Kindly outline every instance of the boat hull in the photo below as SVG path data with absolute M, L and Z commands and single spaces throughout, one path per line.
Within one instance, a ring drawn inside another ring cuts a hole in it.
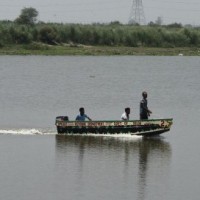
M 67 118 L 62 116 L 61 116 L 56 118 L 56 125 L 58 134 L 91 134 L 89 133 L 96 134 L 123 134 L 136 135 L 149 136 L 158 135 L 163 133 L 169 131 L 173 122 L 173 119 L 162 119 L 144 120 L 122 121 L 70 121 L 64 120 Z

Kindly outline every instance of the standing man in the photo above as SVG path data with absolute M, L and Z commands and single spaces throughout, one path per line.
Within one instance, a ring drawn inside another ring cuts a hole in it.
M 76 120 L 79 121 L 85 121 L 86 118 L 91 121 L 92 119 L 88 117 L 85 113 L 85 111 L 83 107 L 82 106 L 79 110 L 80 114 L 78 116 L 77 114 Z
M 129 120 L 130 108 L 128 106 L 126 109 L 125 107 L 125 112 L 122 114 L 121 119 L 125 121 Z
M 143 98 L 140 102 L 140 120 L 144 119 L 148 119 L 148 118 L 152 112 L 148 109 L 148 105 L 146 104 L 148 104 L 147 100 L 147 96 L 148 96 L 146 91 L 145 90 L 142 94 Z

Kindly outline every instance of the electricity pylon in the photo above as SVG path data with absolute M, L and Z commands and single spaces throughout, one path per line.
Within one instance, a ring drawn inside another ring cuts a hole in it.
M 132 24 L 136 24 L 145 25 L 146 23 L 144 12 L 142 1 L 143 0 L 133 0 L 132 7 L 131 6 L 131 11 L 129 19 L 129 22 L 127 23 Z

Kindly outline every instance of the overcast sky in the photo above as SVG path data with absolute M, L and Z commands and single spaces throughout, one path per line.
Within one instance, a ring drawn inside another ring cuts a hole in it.
M 41 21 L 50 22 L 77 23 L 91 23 L 96 22 L 105 23 L 113 21 L 119 21 L 122 23 L 128 23 L 130 13 L 133 0 L 10 0 L 12 1 L 4 0 L 0 0 L 0 20 L 13 20 L 19 16 L 22 8 L 27 7 L 32 7 L 37 9 L 39 13 L 38 19 Z M 151 21 L 155 21 L 158 17 L 162 17 L 164 24 L 167 24 L 176 22 L 184 24 L 200 25 L 200 0 L 142 0 L 146 21 L 147 23 Z

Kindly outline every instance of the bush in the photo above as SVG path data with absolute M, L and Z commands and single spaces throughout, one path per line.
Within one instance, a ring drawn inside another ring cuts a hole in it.
M 39 36 L 38 36 L 40 41 L 48 44 L 56 44 L 56 30 L 50 26 L 45 26 L 41 28 L 39 32 Z
M 9 42 L 12 42 L 16 44 L 27 44 L 31 42 L 32 38 L 28 30 L 29 29 L 25 29 L 27 28 L 23 26 L 13 26 L 9 28 L 9 33 L 10 39 L 11 41 Z

